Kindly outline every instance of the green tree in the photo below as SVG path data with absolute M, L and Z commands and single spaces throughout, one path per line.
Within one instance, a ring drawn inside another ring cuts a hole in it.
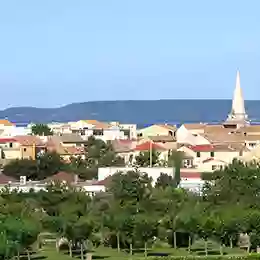
M 16 179 L 18 179 L 22 176 L 26 176 L 28 180 L 41 180 L 53 175 L 60 171 L 61 171 L 67 167 L 58 154 L 54 152 L 49 152 L 40 156 L 37 160 L 29 159 L 18 159 L 10 161 L 9 163 L 5 165 L 3 169 L 3 173 L 8 176 L 10 176 Z
M 150 151 L 140 152 L 135 158 L 135 162 L 137 166 L 142 167 L 149 167 L 151 165 L 150 160 L 152 160 L 152 166 L 154 166 L 160 163 L 159 157 L 160 155 L 161 154 L 153 149 L 152 149 L 151 153 Z
M 180 171 L 183 164 L 184 154 L 182 151 L 172 150 L 168 159 L 168 165 L 174 167 L 174 177 L 176 188 L 179 185 L 181 180 Z
M 222 205 L 227 203 L 231 205 L 234 204 L 234 205 L 238 203 L 247 207 L 251 207 L 260 206 L 258 198 L 260 193 L 260 169 L 257 164 L 253 164 L 247 165 L 239 161 L 233 161 L 233 163 L 229 165 L 222 170 L 213 172 L 211 180 L 204 186 L 203 192 L 203 196 L 205 200 L 212 204 Z
M 35 124 L 31 127 L 31 131 L 33 135 L 45 136 L 49 136 L 54 134 L 53 133 L 51 129 L 49 128 L 47 124 L 43 124 L 41 123 L 39 124 Z
M 106 143 L 100 139 L 96 139 L 94 136 L 88 138 L 88 140 L 86 144 L 86 153 L 85 158 L 86 156 L 86 162 L 89 168 L 99 167 L 118 166 L 124 166 L 125 164 L 124 160 L 115 153 L 111 144 L 110 143 Z
M 3 174 L 6 174 L 4 175 L 9 176 L 19 180 L 21 176 L 25 176 L 29 179 L 34 180 L 38 178 L 38 166 L 36 161 L 35 160 L 27 159 L 16 159 L 12 161 L 11 161 L 3 167 Z
M 169 187 L 164 192 L 164 197 L 163 197 L 161 202 L 162 208 L 164 215 L 161 224 L 165 226 L 170 230 L 172 231 L 173 237 L 173 244 L 174 248 L 177 248 L 177 232 L 180 228 L 178 224 L 179 222 L 180 216 L 182 211 L 185 206 L 185 204 L 189 198 L 186 191 L 182 189 L 173 189 Z
M 157 236 L 157 229 L 158 223 L 157 219 L 150 215 L 146 214 L 137 214 L 135 221 L 135 227 L 134 231 L 135 235 L 135 238 L 140 240 L 141 238 L 141 242 L 143 242 L 145 254 L 145 257 L 147 257 L 147 245 L 150 240 L 152 240 L 153 237 Z
M 156 188 L 160 188 L 164 189 L 168 187 L 174 187 L 175 185 L 175 181 L 173 177 L 165 173 L 161 173 L 159 177 L 157 179 L 155 186 Z

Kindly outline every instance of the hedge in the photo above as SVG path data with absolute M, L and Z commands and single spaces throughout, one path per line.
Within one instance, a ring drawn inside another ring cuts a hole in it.
M 208 260 L 206 259 L 215 260 L 260 260 L 260 254 L 257 254 L 255 253 L 253 254 L 237 256 L 225 255 L 227 256 L 175 256 L 159 257 L 151 258 L 154 260 Z

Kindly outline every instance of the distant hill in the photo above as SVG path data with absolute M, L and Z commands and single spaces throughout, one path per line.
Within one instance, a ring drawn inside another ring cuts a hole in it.
M 7 118 L 11 121 L 16 123 L 45 122 L 63 122 L 74 121 L 82 119 L 96 119 L 102 121 L 118 121 L 125 123 L 147 124 L 168 122 L 169 123 L 194 122 L 217 122 L 225 120 L 231 109 L 231 100 L 156 100 L 144 101 L 140 100 L 136 101 L 128 100 L 130 101 L 101 101 L 78 103 L 71 104 L 58 108 L 45 108 L 23 107 L 18 107 L 10 108 L 0 111 L 0 118 Z M 246 101 L 246 108 L 250 118 L 260 122 L 260 101 Z

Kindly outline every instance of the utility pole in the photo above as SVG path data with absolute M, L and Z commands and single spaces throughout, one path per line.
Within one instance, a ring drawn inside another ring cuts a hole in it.
M 149 148 L 150 156 L 150 167 L 152 168 L 153 163 L 152 160 L 152 142 L 150 139 L 150 150 Z

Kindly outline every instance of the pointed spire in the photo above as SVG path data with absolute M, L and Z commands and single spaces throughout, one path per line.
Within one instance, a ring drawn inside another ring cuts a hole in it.
M 247 117 L 247 115 L 245 111 L 244 99 L 240 81 L 240 74 L 238 70 L 237 72 L 236 79 L 236 83 L 233 98 L 232 103 L 232 107 L 231 112 L 229 115 L 228 120 L 242 121 L 246 121 Z
M 242 91 L 240 81 L 240 75 L 239 71 L 237 71 L 236 80 L 236 84 L 235 88 L 234 93 L 232 104 L 232 108 L 233 116 L 238 120 L 245 120 L 246 118 L 245 108 L 244 104 L 244 100 Z

